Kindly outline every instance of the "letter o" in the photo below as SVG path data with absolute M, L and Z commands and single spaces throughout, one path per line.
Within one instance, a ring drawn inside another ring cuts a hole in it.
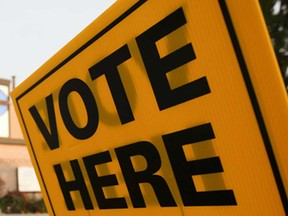
M 94 134 L 97 129 L 99 121 L 99 115 L 97 105 L 94 97 L 90 89 L 85 82 L 79 79 L 74 78 L 66 82 L 62 87 L 59 94 L 59 102 L 60 112 L 64 123 L 67 129 L 72 136 L 78 139 L 86 139 L 90 137 Z M 68 101 L 69 95 L 73 92 L 77 92 L 82 99 L 86 109 L 87 113 L 87 124 L 83 127 L 78 127 L 73 120 L 69 110 Z

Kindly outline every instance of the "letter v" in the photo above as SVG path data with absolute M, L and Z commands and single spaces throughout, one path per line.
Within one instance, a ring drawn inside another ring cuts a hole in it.
M 43 120 L 40 115 L 35 105 L 29 108 L 29 110 L 33 118 L 39 129 L 46 141 L 50 149 L 51 150 L 55 150 L 53 149 L 59 148 L 59 143 L 58 132 L 56 123 L 55 112 L 53 102 L 53 100 L 52 93 L 45 98 L 49 121 L 50 129 L 50 133 L 49 131 Z

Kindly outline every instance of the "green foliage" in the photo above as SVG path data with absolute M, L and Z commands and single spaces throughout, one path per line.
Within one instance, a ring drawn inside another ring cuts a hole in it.
M 275 52 L 282 74 L 285 84 L 288 90 L 288 0 L 259 0 L 265 19 Z
M 15 191 L 17 192 L 10 192 L 0 199 L 0 206 L 2 210 L 3 213 L 36 213 L 47 212 L 43 199 L 38 200 L 28 199 L 27 198 L 23 193 L 19 192 Z
M 29 200 L 31 201 L 27 202 L 26 207 L 26 212 L 29 213 L 38 213 L 47 212 L 47 210 L 44 202 L 43 199 L 39 199 L 41 200 Z
M 1 198 L 0 203 L 2 211 L 2 212 L 7 213 L 22 213 L 24 208 L 25 208 L 26 199 L 25 198 L 21 193 L 13 192 L 8 193 L 8 194 Z

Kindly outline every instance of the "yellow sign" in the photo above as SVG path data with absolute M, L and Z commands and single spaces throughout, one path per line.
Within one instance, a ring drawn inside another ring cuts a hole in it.
M 287 99 L 285 91 L 257 0 L 201 0 L 148 0 L 119 0 L 115 4 L 46 63 L 13 92 L 14 103 L 50 215 L 64 216 L 107 215 L 233 215 L 285 215 L 287 211 L 287 147 L 283 146 L 287 141 L 288 118 Z

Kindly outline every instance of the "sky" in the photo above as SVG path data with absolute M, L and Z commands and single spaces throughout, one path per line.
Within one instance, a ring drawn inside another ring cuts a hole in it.
M 16 86 L 27 78 L 51 57 L 86 27 L 110 6 L 117 0 L 27 0 L 0 0 L 0 78 L 12 80 L 12 76 L 16 76 Z

